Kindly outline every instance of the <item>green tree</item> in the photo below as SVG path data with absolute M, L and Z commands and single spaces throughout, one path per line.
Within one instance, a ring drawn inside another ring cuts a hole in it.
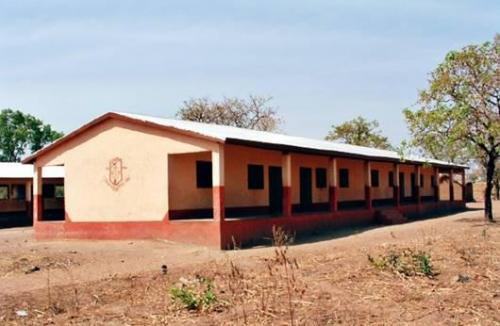
M 425 152 L 439 159 L 470 161 L 474 160 L 481 163 L 486 172 L 485 209 L 485 218 L 493 221 L 492 199 L 492 192 L 497 160 L 499 156 L 500 144 L 500 37 L 498 34 L 493 42 L 488 42 L 478 45 L 471 45 L 457 51 L 452 51 L 447 54 L 444 61 L 431 73 L 428 88 L 420 92 L 417 110 L 405 109 L 404 113 L 415 145 L 420 146 Z
M 360 116 L 356 118 L 338 125 L 333 125 L 325 139 L 331 141 L 340 141 L 344 143 L 355 145 L 371 147 L 382 149 L 392 149 L 387 137 L 382 136 L 380 131 L 378 130 L 379 124 L 377 120 L 369 121 Z
M 275 108 L 268 103 L 273 99 L 269 97 L 254 96 L 250 95 L 248 99 L 232 98 L 225 98 L 219 101 L 213 101 L 206 98 L 198 98 L 185 101 L 176 114 L 180 119 L 200 122 L 217 124 L 264 131 L 278 131 L 281 120 Z
M 43 123 L 40 119 L 20 111 L 9 109 L 3 109 L 0 113 L 0 161 L 5 162 L 15 162 L 20 161 L 23 156 L 27 153 L 33 152 L 61 137 L 63 134 L 53 130 L 51 126 Z

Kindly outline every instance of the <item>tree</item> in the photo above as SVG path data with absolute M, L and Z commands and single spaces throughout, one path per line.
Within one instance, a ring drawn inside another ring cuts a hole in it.
M 335 141 L 340 141 L 348 144 L 371 147 L 383 149 L 392 149 L 387 137 L 382 136 L 380 131 L 378 130 L 379 124 L 377 120 L 369 121 L 360 116 L 356 118 L 336 126 L 332 126 L 330 131 L 325 138 L 326 140 Z
M 493 42 L 487 42 L 480 45 L 471 45 L 457 51 L 452 51 L 447 54 L 443 62 L 431 73 L 428 88 L 420 92 L 417 110 L 413 111 L 409 109 L 403 111 L 415 144 L 421 146 L 426 152 L 439 159 L 452 159 L 462 157 L 462 159 L 474 160 L 481 163 L 486 172 L 485 209 L 485 219 L 493 221 L 492 198 L 493 184 L 500 147 L 500 37 L 498 34 Z
M 22 157 L 28 152 L 33 152 L 61 137 L 63 134 L 53 130 L 51 126 L 43 123 L 40 119 L 20 111 L 9 109 L 0 110 L 0 161 L 7 162 L 15 162 L 20 161 Z
M 251 96 L 247 99 L 234 98 L 224 98 L 220 101 L 212 101 L 207 98 L 198 98 L 185 101 L 177 113 L 176 116 L 184 120 L 186 120 L 232 126 L 263 131 L 274 131 L 278 130 L 281 120 L 275 108 L 268 104 L 273 99 L 269 97 Z

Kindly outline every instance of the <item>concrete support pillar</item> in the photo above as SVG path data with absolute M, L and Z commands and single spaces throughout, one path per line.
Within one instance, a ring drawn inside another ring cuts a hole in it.
M 372 184 L 371 175 L 371 165 L 369 161 L 365 161 L 364 167 L 365 183 L 365 196 L 366 208 L 368 209 L 372 209 L 372 201 L 371 188 Z
M 34 168 L 33 185 L 33 224 L 43 220 L 43 196 L 42 192 L 43 186 L 42 171 L 42 167 L 37 166 L 35 162 Z
M 433 185 L 434 189 L 434 193 L 435 201 L 438 202 L 440 201 L 440 178 L 439 169 L 440 168 L 436 167 L 434 169 L 434 179 L 435 184 Z
M 420 165 L 416 165 L 415 168 L 415 190 L 414 188 L 416 202 L 419 207 L 421 206 L 421 167 Z
M 25 203 L 27 215 L 30 217 L 32 217 L 33 212 L 32 199 L 32 180 L 28 180 L 25 184 Z
M 336 158 L 332 158 L 330 159 L 329 170 L 329 192 L 330 212 L 334 212 L 338 211 L 338 196 L 337 192 L 338 182 L 338 173 L 337 160 Z
M 453 175 L 454 177 L 453 169 L 450 168 L 449 173 L 449 201 L 452 202 L 454 201 L 454 180 Z
M 290 153 L 284 153 L 282 157 L 282 172 L 283 192 L 282 190 L 283 198 L 282 202 L 283 214 L 284 217 L 288 217 L 292 215 L 292 194 L 291 190 L 292 184 L 292 158 Z
M 399 164 L 395 163 L 393 167 L 393 196 L 394 206 L 396 207 L 400 207 L 400 200 L 401 200 L 400 196 L 399 171 Z
M 212 196 L 213 204 L 213 219 L 219 221 L 223 221 L 225 217 L 224 204 L 224 164 L 225 160 L 224 155 L 224 145 L 220 143 L 218 149 L 212 152 L 212 186 L 213 192 Z

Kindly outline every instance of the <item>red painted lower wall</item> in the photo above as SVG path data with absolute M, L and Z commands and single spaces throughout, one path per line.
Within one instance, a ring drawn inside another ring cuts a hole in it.
M 221 247 L 220 236 L 220 224 L 212 220 L 161 221 L 139 222 L 72 222 L 67 216 L 65 221 L 49 222 L 36 222 L 34 226 L 36 239 L 92 239 L 109 240 L 132 239 L 166 239 L 180 242 L 211 246 L 212 247 Z
M 202 245 L 224 249 L 230 248 L 235 244 L 239 245 L 260 241 L 265 238 L 271 238 L 273 226 L 280 226 L 290 231 L 299 234 L 305 234 L 321 230 L 374 223 L 375 219 L 376 209 L 361 209 L 363 210 L 342 211 L 322 213 L 306 213 L 289 216 L 229 219 L 221 221 L 211 219 L 207 220 L 183 220 L 171 221 L 167 218 L 162 221 L 138 222 L 73 222 L 67 215 L 65 221 L 48 222 L 35 220 L 34 226 L 36 239 L 104 239 L 108 240 L 127 239 L 166 239 L 174 241 Z M 399 207 L 402 213 L 408 216 L 414 216 L 436 212 L 465 209 L 465 203 L 461 201 L 451 203 L 446 201 L 426 203 L 419 205 L 403 205 Z
M 374 215 L 373 211 L 367 210 L 357 210 L 355 211 L 348 211 L 333 213 L 312 213 L 283 217 L 248 219 L 242 219 L 226 220 L 222 225 L 222 233 L 221 237 L 222 245 L 222 249 L 227 249 L 231 247 L 234 241 L 238 245 L 244 245 L 256 241 L 261 241 L 266 238 L 270 240 L 272 236 L 272 230 L 273 226 L 279 226 L 291 232 L 305 234 L 320 230 L 350 226 L 368 224 L 374 221 Z

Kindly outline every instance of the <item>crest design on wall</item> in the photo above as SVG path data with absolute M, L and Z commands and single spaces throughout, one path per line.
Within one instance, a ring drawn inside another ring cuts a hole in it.
M 124 171 L 128 168 L 125 167 L 121 158 L 115 157 L 109 161 L 107 169 L 108 171 L 108 175 L 105 181 L 114 191 L 118 191 L 125 183 L 129 181 L 129 177 L 126 177 Z

